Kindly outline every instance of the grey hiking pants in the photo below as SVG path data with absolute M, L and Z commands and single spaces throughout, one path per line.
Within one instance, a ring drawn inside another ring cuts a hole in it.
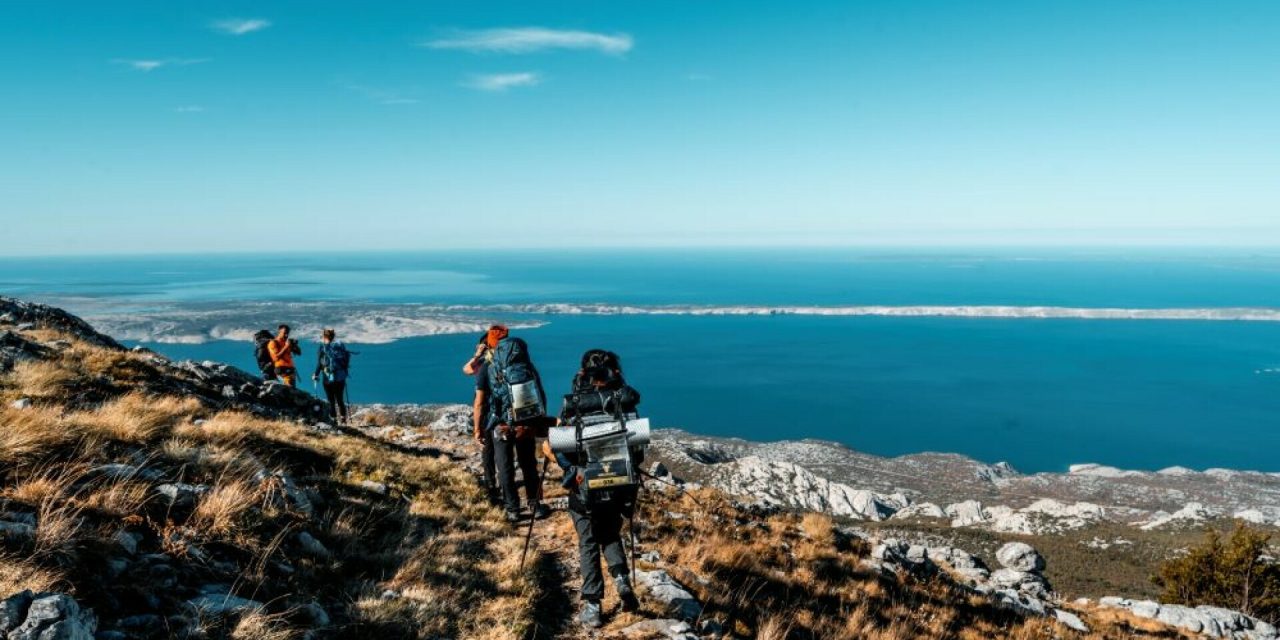
M 604 578 L 601 568 L 601 552 L 612 576 L 626 576 L 629 572 L 627 559 L 621 536 L 623 516 L 617 507 L 598 507 L 589 514 L 574 508 L 575 504 L 571 501 L 569 510 L 579 541 L 580 566 L 583 582 L 581 596 L 584 601 L 601 602 L 604 594 Z

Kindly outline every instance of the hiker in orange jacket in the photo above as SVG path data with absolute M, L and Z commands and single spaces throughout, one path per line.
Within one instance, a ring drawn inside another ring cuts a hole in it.
M 267 345 L 277 375 L 282 382 L 291 387 L 296 386 L 297 372 L 292 356 L 301 354 L 301 349 L 296 340 L 289 337 L 290 327 L 286 324 L 281 324 L 278 328 L 278 333 L 275 339 L 271 340 Z

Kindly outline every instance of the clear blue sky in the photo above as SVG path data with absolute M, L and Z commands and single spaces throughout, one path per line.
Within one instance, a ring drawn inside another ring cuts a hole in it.
M 11 0 L 0 6 L 0 202 L 5 254 L 413 248 L 477 246 L 1125 243 L 1280 244 L 1280 1 L 756 2 L 623 1 L 543 2 L 71 2 Z

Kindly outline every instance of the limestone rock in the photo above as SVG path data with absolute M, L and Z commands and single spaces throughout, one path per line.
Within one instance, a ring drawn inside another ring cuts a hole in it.
M 692 629 L 688 623 L 680 620 L 668 619 L 650 619 L 630 625 L 621 631 L 622 635 L 629 638 L 648 638 L 661 637 L 673 640 L 697 640 L 698 636 L 692 633 Z
M 26 610 L 24 621 L 8 633 L 8 640 L 93 640 L 97 626 L 96 618 L 91 610 L 82 610 L 77 602 L 66 594 L 43 594 L 34 596 Z
M 645 588 L 653 599 L 661 603 L 668 614 L 687 621 L 695 620 L 701 615 L 702 606 L 694 596 L 665 571 L 661 570 L 648 571 L 636 570 L 637 586 Z
M 902 494 L 885 495 L 829 481 L 794 463 L 750 456 L 714 465 L 711 469 L 715 474 L 715 484 L 729 493 L 742 496 L 749 496 L 769 505 L 785 506 L 826 513 L 837 516 L 877 521 L 885 519 L 909 504 L 909 500 Z
M 7 633 L 18 627 L 26 617 L 26 613 L 33 599 L 33 593 L 28 590 L 12 595 L 0 602 L 0 638 L 6 637 Z
M 984 510 L 982 504 L 975 500 L 968 500 L 963 502 L 949 505 L 945 508 L 945 514 L 952 518 L 951 527 L 962 527 L 987 522 L 990 518 L 989 514 Z
M 997 560 L 1002 566 L 1016 571 L 1027 572 L 1036 572 L 1043 571 L 1045 564 L 1044 558 L 1032 547 L 1026 543 L 1016 542 L 1010 542 L 1001 547 L 996 554 Z
M 910 505 L 894 513 L 891 519 L 924 518 L 936 518 L 940 519 L 948 517 L 946 511 L 941 507 L 933 503 L 927 502 Z
M 1073 630 L 1083 633 L 1089 633 L 1089 628 L 1076 614 L 1060 609 L 1055 608 L 1052 611 L 1053 616 L 1062 624 Z
M 1107 597 L 1099 600 L 1099 606 L 1125 609 L 1137 617 L 1152 619 L 1194 633 L 1216 638 L 1259 640 L 1271 640 L 1277 637 L 1277 629 L 1266 622 L 1249 617 L 1239 612 L 1223 608 L 1206 606 L 1191 607 L 1180 605 L 1164 605 L 1153 601 L 1133 600 L 1115 597 Z

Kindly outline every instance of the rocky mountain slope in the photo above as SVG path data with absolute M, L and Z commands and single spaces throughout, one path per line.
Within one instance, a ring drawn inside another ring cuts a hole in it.
M 951 520 L 954 526 L 978 525 L 1009 533 L 1030 533 L 1079 528 L 1098 521 L 1121 523 L 1149 530 L 1177 523 L 1202 522 L 1215 517 L 1235 517 L 1257 524 L 1280 524 L 1280 474 L 1214 469 L 1199 471 L 1176 467 L 1154 472 L 1129 471 L 1095 464 L 1074 465 L 1068 473 L 1022 474 L 1006 463 L 986 464 L 955 454 L 928 453 L 888 458 L 853 451 L 835 443 L 815 441 L 756 443 L 734 439 L 710 438 L 668 429 L 659 433 L 655 451 L 668 466 L 685 477 L 772 504 L 823 511 L 837 516 L 871 520 L 925 516 Z
M 216 363 L 174 362 L 154 353 L 129 350 L 58 309 L 0 298 L 0 636 L 9 640 L 180 638 L 824 638 L 1089 638 L 1176 637 L 1185 631 L 1237 638 L 1274 638 L 1275 629 L 1239 614 L 1121 599 L 1079 602 L 1059 596 L 1043 555 L 1025 544 L 1002 544 L 994 553 L 978 555 L 946 542 L 922 542 L 819 514 L 837 505 L 884 519 L 923 503 L 922 486 L 873 486 L 867 495 L 786 459 L 755 467 L 721 444 L 674 450 L 669 437 L 654 450 L 670 464 L 709 467 L 703 486 L 658 464 L 638 513 L 634 552 L 644 605 L 638 614 L 620 613 L 610 594 L 607 627 L 589 635 L 572 624 L 577 580 L 572 526 L 562 512 L 535 527 L 531 555 L 521 567 L 522 528 L 512 529 L 490 505 L 476 480 L 467 407 L 368 407 L 363 427 L 339 429 L 320 422 L 315 398 Z M 752 488 L 775 477 L 787 477 L 789 490 L 763 494 Z M 805 509 L 778 509 L 792 499 L 806 500 Z

